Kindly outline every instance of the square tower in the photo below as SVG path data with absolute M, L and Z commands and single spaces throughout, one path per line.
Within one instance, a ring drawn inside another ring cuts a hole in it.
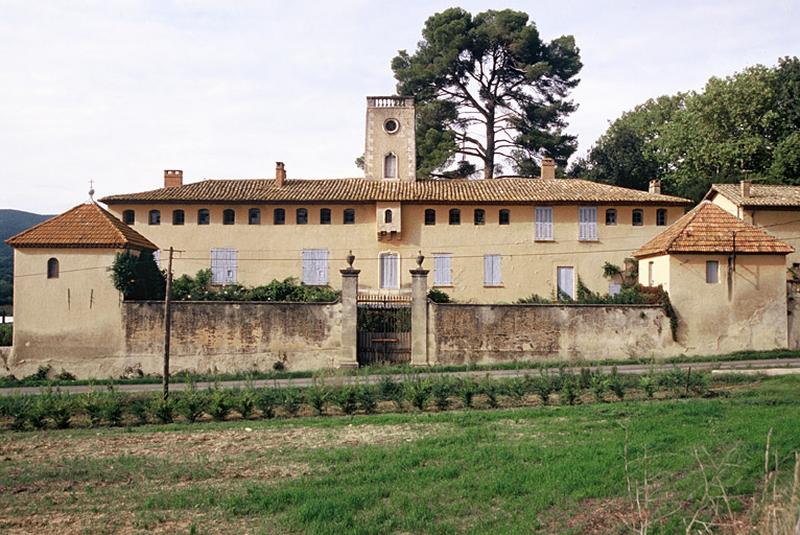
M 365 161 L 365 175 L 367 179 L 412 181 L 416 180 L 415 109 L 413 97 L 383 96 L 372 96 L 367 98 Z

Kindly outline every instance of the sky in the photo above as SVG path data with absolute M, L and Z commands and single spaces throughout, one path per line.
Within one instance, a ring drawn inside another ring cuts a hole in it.
M 710 76 L 726 76 L 754 64 L 774 65 L 779 57 L 800 54 L 800 4 L 797 0 L 633 1 L 463 1 L 458 3 L 424 0 L 249 1 L 197 0 L 158 1 L 0 0 L 0 207 L 56 214 L 86 200 L 91 179 L 98 196 L 155 189 L 163 185 L 163 169 L 183 169 L 185 183 L 208 178 L 273 178 L 276 161 L 285 161 L 289 178 L 361 177 L 353 159 L 363 153 L 365 96 L 393 94 L 395 85 L 389 63 L 399 49 L 415 50 L 426 18 L 455 4 L 471 12 L 508 8 L 527 11 L 545 41 L 567 34 L 575 37 L 584 64 L 579 85 L 571 94 L 580 107 L 569 119 L 569 132 L 579 136 L 578 156 L 586 152 L 617 116 L 649 98 L 686 90 L 700 90 Z

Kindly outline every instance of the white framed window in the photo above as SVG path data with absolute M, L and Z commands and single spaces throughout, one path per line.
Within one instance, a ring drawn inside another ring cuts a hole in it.
M 302 252 L 302 283 L 308 285 L 324 285 L 328 284 L 328 260 L 329 254 L 327 249 L 304 249 Z
M 385 289 L 399 289 L 400 261 L 400 257 L 398 253 L 382 253 L 380 256 L 380 288 Z
M 719 281 L 719 261 L 706 261 L 706 282 L 709 284 L 717 284 Z
M 557 266 L 557 298 L 560 300 L 566 298 L 573 299 L 575 298 L 574 287 L 575 289 L 574 280 L 574 266 Z
M 220 285 L 236 283 L 237 279 L 237 253 L 236 249 L 230 248 L 213 248 L 211 251 L 211 262 L 212 278 L 211 283 Z
M 391 179 L 397 178 L 397 156 L 391 153 L 385 156 L 384 161 L 384 178 Z
M 579 240 L 584 241 L 597 241 L 597 207 L 579 207 Z
M 484 255 L 484 286 L 502 286 L 501 265 L 501 255 Z
M 553 209 L 550 207 L 535 207 L 535 239 L 545 241 L 553 240 Z
M 448 286 L 452 285 L 452 255 L 449 253 L 434 253 L 434 275 L 433 286 Z

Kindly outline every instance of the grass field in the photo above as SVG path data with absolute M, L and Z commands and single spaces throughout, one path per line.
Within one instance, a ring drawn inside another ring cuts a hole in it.
M 13 533 L 631 533 L 649 523 L 648 533 L 683 533 L 690 521 L 713 523 L 712 532 L 741 533 L 767 530 L 768 509 L 775 500 L 785 511 L 792 506 L 784 494 L 791 487 L 795 452 L 800 450 L 800 377 L 783 377 L 721 387 L 724 396 L 711 399 L 641 401 L 504 409 L 328 417 L 54 431 L 0 433 L 0 532 Z M 765 492 L 765 448 L 770 430 L 769 469 Z M 698 522 L 694 532 L 705 532 Z

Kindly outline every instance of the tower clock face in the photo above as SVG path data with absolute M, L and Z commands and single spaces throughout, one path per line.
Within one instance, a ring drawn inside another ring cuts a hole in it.
M 398 120 L 391 118 L 384 121 L 384 130 L 389 134 L 393 134 L 398 131 L 400 126 Z

